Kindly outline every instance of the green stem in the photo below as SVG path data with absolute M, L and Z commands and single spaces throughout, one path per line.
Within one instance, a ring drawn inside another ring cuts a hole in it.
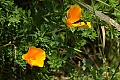
M 115 71 L 110 80 L 113 80 L 114 76 L 119 68 L 120 64 L 120 62 L 119 62 L 117 67 Z

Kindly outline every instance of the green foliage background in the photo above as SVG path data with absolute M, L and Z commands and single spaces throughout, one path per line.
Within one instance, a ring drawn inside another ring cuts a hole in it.
M 66 17 L 66 13 L 70 6 L 77 4 L 74 0 L 0 0 L 0 56 L 0 80 L 52 80 L 56 79 L 57 80 L 61 79 L 80 80 L 117 80 L 120 78 L 119 66 L 120 48 L 120 38 L 119 40 L 120 33 L 115 27 L 102 21 L 93 14 L 89 13 L 90 12 L 81 6 L 83 15 L 81 19 L 86 22 L 89 21 L 91 22 L 92 28 L 88 29 L 79 28 L 71 29 L 67 27 L 65 23 Z M 113 19 L 118 23 L 120 23 L 120 11 L 119 0 L 93 0 L 89 1 L 85 0 L 81 0 L 90 5 L 95 9 L 100 11 Z M 43 68 L 34 67 L 32 68 L 23 60 L 21 56 L 28 51 L 29 46 L 39 47 L 45 50 L 47 57 Z M 102 48 L 103 43 L 102 39 L 102 35 L 101 26 L 105 26 L 106 42 L 104 51 Z

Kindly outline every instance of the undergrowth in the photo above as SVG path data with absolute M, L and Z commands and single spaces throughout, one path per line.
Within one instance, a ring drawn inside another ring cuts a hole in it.
M 119 80 L 120 76 L 119 66 L 120 64 L 119 60 L 120 56 L 120 32 L 113 26 L 101 20 L 97 17 L 95 13 L 91 13 L 84 7 L 79 4 L 73 0 L 0 0 L 0 56 L 0 80 L 52 80 L 56 79 L 57 80 L 61 79 L 68 80 Z M 83 2 L 90 5 L 94 10 L 98 10 L 111 18 L 118 23 L 120 23 L 120 7 L 119 0 L 81 0 Z M 81 20 L 85 22 L 90 21 L 92 26 L 93 27 L 88 29 L 84 28 L 74 28 L 72 29 L 66 26 L 66 13 L 70 6 L 76 4 L 82 7 L 82 16 Z M 47 57 L 43 68 L 33 67 L 32 68 L 21 58 L 22 54 L 26 53 L 29 47 L 29 46 L 33 46 L 40 47 L 45 50 Z M 103 39 L 103 33 L 105 33 L 105 39 Z M 106 30 L 102 31 L 102 29 L 103 28 Z M 105 40 L 105 43 L 102 41 Z

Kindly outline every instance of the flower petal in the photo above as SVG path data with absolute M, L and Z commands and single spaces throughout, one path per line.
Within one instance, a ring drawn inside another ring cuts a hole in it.
M 24 59 L 26 59 L 27 54 L 23 54 L 22 57 Z
M 80 6 L 78 6 L 74 5 L 76 6 L 71 6 L 69 10 L 67 12 L 67 21 L 72 23 L 77 21 L 81 18 L 82 14 Z
M 79 27 L 84 28 L 91 28 L 91 23 L 89 22 L 84 23 L 86 22 L 80 22 L 79 21 L 80 25 Z
M 26 58 L 30 58 L 33 57 L 33 59 L 36 53 L 37 51 L 38 53 L 38 49 L 32 46 L 30 46 L 28 51 L 26 55 Z
M 22 58 L 26 60 L 26 61 L 30 66 L 34 66 L 43 67 L 45 58 L 46 58 L 45 51 L 40 48 L 30 47 L 29 48 L 29 49 L 27 53 L 22 55 Z
M 89 22 L 86 23 L 82 22 L 78 22 L 80 19 L 82 15 L 81 9 L 80 6 L 78 6 L 74 5 L 76 6 L 71 6 L 69 10 L 67 12 L 67 16 L 66 25 L 71 28 L 79 27 L 84 28 L 91 28 L 91 23 Z M 77 23 L 76 24 L 76 22 L 77 22 Z
M 91 28 L 91 23 L 89 22 L 84 23 L 86 22 L 79 22 L 77 23 L 72 23 L 74 24 L 70 23 L 67 23 L 71 29 L 72 28 L 78 27 L 85 28 Z
M 45 56 L 45 51 L 39 48 L 37 54 L 36 52 L 35 59 L 38 60 L 45 60 L 46 54 Z
M 30 67 L 34 66 L 43 67 L 44 63 L 44 60 L 31 60 L 31 63 L 28 63 L 32 66 Z

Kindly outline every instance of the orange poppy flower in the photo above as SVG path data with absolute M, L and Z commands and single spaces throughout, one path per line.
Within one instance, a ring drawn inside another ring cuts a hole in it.
M 25 61 L 26 59 L 26 61 L 31 67 L 34 66 L 43 67 L 45 58 L 46 58 L 45 51 L 40 48 L 37 48 L 30 46 L 28 52 L 27 53 L 22 55 L 22 57 Z
M 90 22 L 85 23 L 83 22 L 79 22 L 79 21 L 82 16 L 82 14 L 80 6 L 74 5 L 75 6 L 71 6 L 69 10 L 67 12 L 67 16 L 66 25 L 71 28 L 77 27 L 90 28 L 91 28 L 91 26 Z

